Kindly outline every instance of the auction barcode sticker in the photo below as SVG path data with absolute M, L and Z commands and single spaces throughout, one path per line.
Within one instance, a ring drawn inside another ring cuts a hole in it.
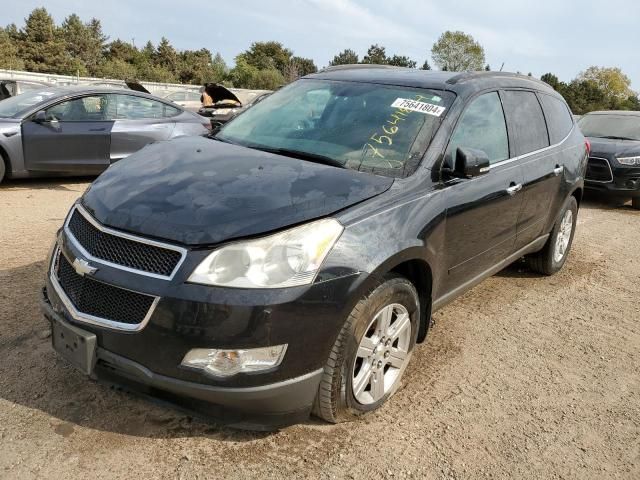
M 445 111 L 445 107 L 440 106 L 424 102 L 408 99 L 402 98 L 398 98 L 392 103 L 391 107 L 396 108 L 402 108 L 408 110 L 414 111 L 439 117 Z

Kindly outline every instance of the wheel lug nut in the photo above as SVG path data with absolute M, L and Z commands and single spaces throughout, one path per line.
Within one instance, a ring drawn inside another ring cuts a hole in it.
M 390 355 L 390 354 L 388 351 L 384 353 L 384 358 L 388 358 Z
M 382 361 L 378 361 L 377 367 L 380 368 L 382 368 Z

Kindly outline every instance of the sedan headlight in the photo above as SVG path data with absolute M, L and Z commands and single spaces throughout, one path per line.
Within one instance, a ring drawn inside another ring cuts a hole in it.
M 213 252 L 198 266 L 189 278 L 189 282 L 202 284 L 240 288 L 278 288 L 312 284 L 323 261 L 343 231 L 342 225 L 334 219 L 322 219 L 259 239 L 232 243 Z
M 632 166 L 636 165 L 640 166 L 640 156 L 635 156 L 633 157 L 617 157 L 617 161 L 621 164 L 623 165 Z

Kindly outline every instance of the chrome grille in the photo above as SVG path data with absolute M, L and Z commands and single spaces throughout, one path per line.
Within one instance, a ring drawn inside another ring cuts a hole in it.
M 66 225 L 67 232 L 71 234 L 87 256 L 98 261 L 155 276 L 171 278 L 184 257 L 184 250 L 180 248 L 162 244 L 135 237 L 103 227 L 80 207 L 76 206 L 73 211 Z

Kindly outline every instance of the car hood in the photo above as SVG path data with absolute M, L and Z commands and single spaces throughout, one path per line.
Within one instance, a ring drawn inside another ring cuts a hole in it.
M 12 118 L 0 118 L 0 134 L 4 137 L 10 137 L 20 133 L 20 129 L 21 121 L 20 119 Z
M 231 100 L 235 102 L 242 103 L 238 97 L 231 91 L 222 85 L 209 83 L 204 85 L 204 88 L 208 95 L 216 102 L 223 100 Z
M 212 245 L 235 238 L 260 234 L 328 215 L 382 193 L 392 185 L 394 179 L 323 165 L 223 143 L 202 137 L 190 137 L 152 144 L 110 167 L 90 186 L 81 201 L 100 223 L 113 228 L 188 245 Z
M 640 141 L 630 140 L 626 140 L 608 139 L 596 137 L 587 137 L 591 145 L 591 156 L 597 157 L 600 156 L 605 158 L 618 157 L 635 156 L 640 155 Z

